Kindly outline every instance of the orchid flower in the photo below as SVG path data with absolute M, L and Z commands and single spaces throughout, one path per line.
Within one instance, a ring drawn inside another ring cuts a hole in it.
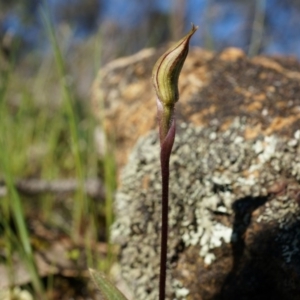
M 161 239 L 160 281 L 159 288 L 159 300 L 165 300 L 166 270 L 167 251 L 168 229 L 168 224 L 169 180 L 169 163 L 171 152 L 175 138 L 175 105 L 179 98 L 178 85 L 178 81 L 181 70 L 188 53 L 190 39 L 197 29 L 198 27 L 192 25 L 190 32 L 160 57 L 153 68 L 152 77 L 153 83 L 157 97 L 156 101 L 157 105 L 157 112 L 159 129 L 160 145 L 161 147 L 160 154 L 162 181 L 162 216 Z

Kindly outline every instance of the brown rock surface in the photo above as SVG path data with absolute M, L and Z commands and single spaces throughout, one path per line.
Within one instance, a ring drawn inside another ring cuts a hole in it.
M 170 164 L 170 233 L 169 242 L 168 299 L 219 300 L 300 299 L 300 89 L 300 64 L 292 58 L 273 58 L 260 56 L 249 60 L 239 49 L 227 49 L 218 55 L 198 49 L 192 49 L 188 57 L 179 80 L 180 99 L 177 106 L 178 129 Z M 122 275 L 134 294 L 134 300 L 157 299 L 159 253 L 160 195 L 159 144 L 156 130 L 148 132 L 155 127 L 155 101 L 150 79 L 152 66 L 160 54 L 152 50 L 145 50 L 135 56 L 114 62 L 103 69 L 94 85 L 94 105 L 98 104 L 100 93 L 105 103 L 106 125 L 109 133 L 114 135 L 117 143 L 118 163 L 122 166 L 127 162 L 120 179 L 121 184 L 116 197 L 116 221 L 113 228 L 113 240 L 120 245 L 120 262 Z
M 241 50 L 234 48 L 228 48 L 219 54 L 215 54 L 198 48 L 192 48 L 187 58 L 179 80 L 180 99 L 176 107 L 178 123 L 183 121 L 197 125 L 222 125 L 220 130 L 225 130 L 236 116 L 246 116 L 249 121 L 244 133 L 246 138 L 253 138 L 261 134 L 271 134 L 275 132 L 291 135 L 299 126 L 300 110 L 299 106 L 300 92 L 300 63 L 294 58 L 274 58 L 259 56 L 249 60 Z M 158 50 L 146 49 L 132 56 L 115 60 L 102 69 L 100 71 L 92 89 L 92 99 L 95 112 L 100 116 L 103 101 L 106 128 L 110 137 L 115 140 L 117 147 L 117 162 L 121 167 L 126 163 L 129 153 L 139 137 L 156 127 L 156 111 L 155 96 L 151 80 L 151 73 L 154 63 L 165 49 Z

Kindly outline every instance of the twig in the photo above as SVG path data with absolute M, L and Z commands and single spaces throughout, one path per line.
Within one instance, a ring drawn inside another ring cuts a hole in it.
M 248 54 L 251 57 L 258 54 L 259 50 L 262 45 L 264 28 L 265 15 L 266 5 L 266 0 L 256 0 L 255 9 L 255 11 L 253 23 L 252 33 L 249 47 Z
M 80 184 L 77 179 L 60 179 L 48 181 L 41 179 L 20 179 L 15 182 L 15 186 L 18 192 L 24 195 L 35 196 L 48 193 L 57 194 L 74 193 L 80 188 Z M 105 194 L 103 184 L 99 179 L 95 178 L 91 178 L 84 181 L 84 190 L 87 195 L 92 198 L 99 199 L 103 199 Z M 7 195 L 7 189 L 4 181 L 0 181 L 0 197 L 3 197 Z

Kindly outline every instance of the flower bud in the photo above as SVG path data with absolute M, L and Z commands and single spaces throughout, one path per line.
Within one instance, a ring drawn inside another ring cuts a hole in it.
M 156 63 L 153 69 L 152 78 L 157 97 L 158 123 L 159 123 L 160 141 L 163 143 L 171 127 L 174 122 L 174 107 L 179 98 L 178 87 L 178 79 L 183 65 L 188 53 L 190 39 L 198 27 L 192 25 L 192 28 L 189 33 L 178 42 L 170 49 L 161 56 Z
M 189 33 L 178 42 L 170 49 L 161 56 L 156 63 L 153 69 L 152 76 L 154 87 L 158 98 L 164 107 L 173 107 L 178 100 L 179 96 L 178 89 L 178 78 L 185 60 L 188 53 L 189 45 L 189 41 L 192 36 L 198 27 L 192 25 L 192 28 Z

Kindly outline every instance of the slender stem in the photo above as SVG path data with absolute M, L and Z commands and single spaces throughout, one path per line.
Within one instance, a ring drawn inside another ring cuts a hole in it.
M 193 25 L 189 33 L 183 38 L 173 47 L 163 54 L 156 63 L 153 69 L 152 75 L 153 83 L 157 97 L 156 101 L 157 105 L 158 119 L 161 150 L 160 155 L 161 163 L 162 185 L 162 216 L 161 239 L 161 253 L 160 272 L 159 295 L 159 300 L 165 300 L 167 257 L 168 231 L 168 219 L 169 185 L 169 163 L 171 152 L 175 137 L 175 129 L 174 108 L 179 96 L 178 91 L 178 81 L 179 75 L 187 55 L 189 46 L 189 40 L 197 29 L 197 27 Z
M 166 161 L 166 158 L 161 151 L 161 163 L 162 185 L 162 211 L 161 244 L 160 270 L 160 275 L 159 296 L 159 300 L 164 300 L 165 298 L 166 275 L 167 261 L 167 254 L 168 232 L 168 213 L 169 191 L 169 156 Z
M 166 275 L 167 263 L 167 255 L 168 233 L 168 215 L 169 193 L 169 163 L 172 149 L 175 138 L 175 133 L 176 129 L 175 122 L 175 118 L 173 118 L 168 132 L 164 139 L 161 143 L 161 147 L 160 158 L 161 164 L 162 186 L 162 214 L 161 237 L 161 251 L 160 272 L 159 295 L 159 300 L 164 300 L 165 298 Z M 162 129 L 160 126 L 160 132 Z

